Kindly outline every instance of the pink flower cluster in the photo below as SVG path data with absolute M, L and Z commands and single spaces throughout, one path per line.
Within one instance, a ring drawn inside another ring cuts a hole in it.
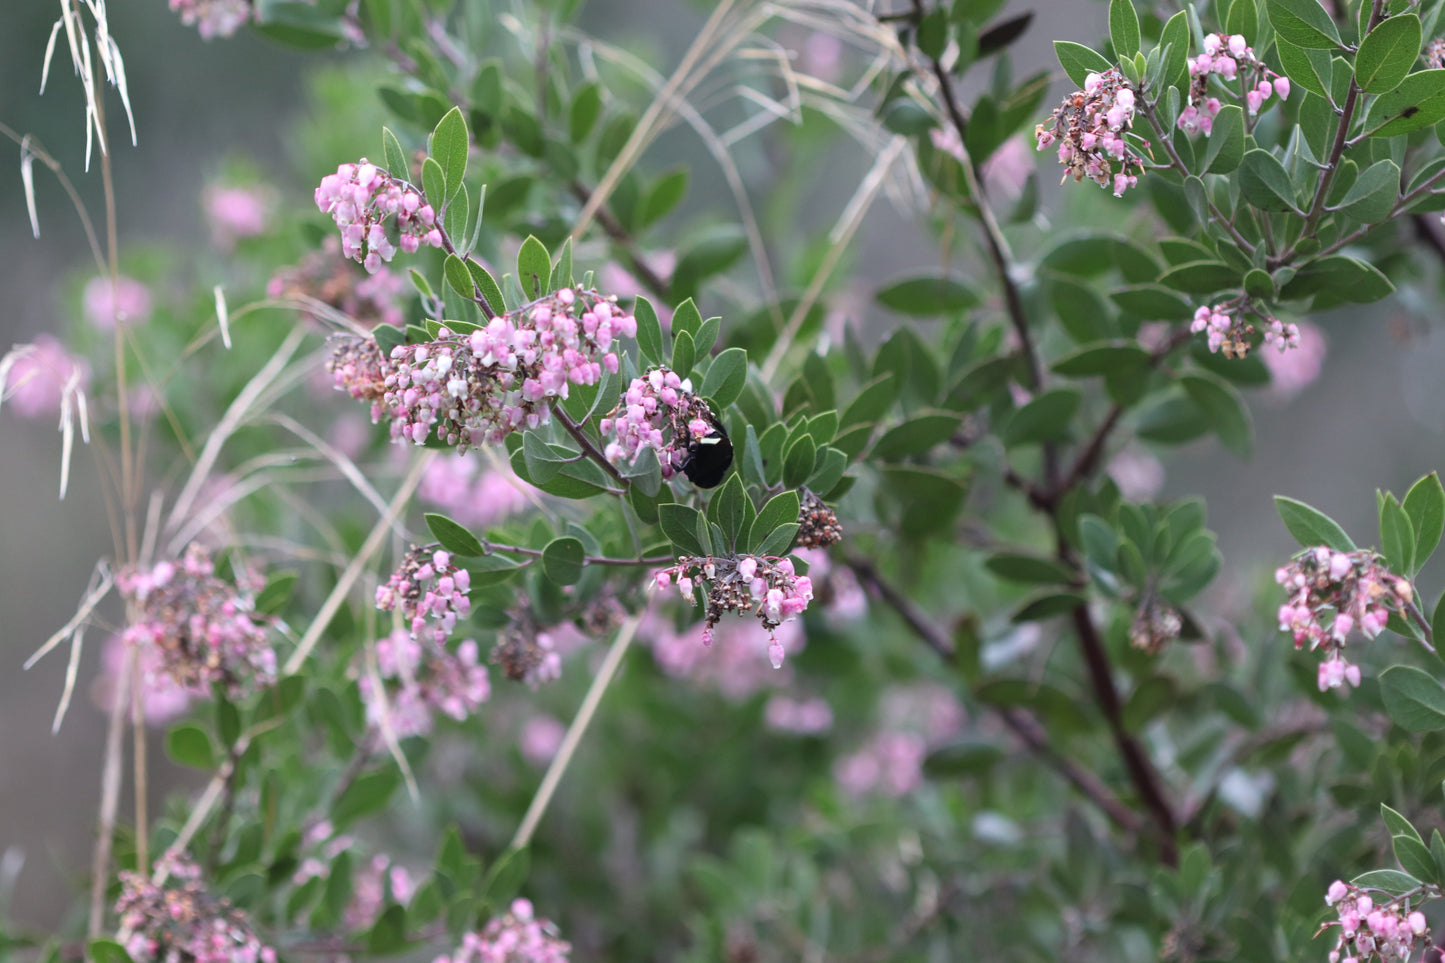
M 1359 666 L 1349 663 L 1343 653 L 1346 639 L 1356 627 L 1370 640 L 1385 630 L 1391 611 L 1401 611 L 1413 601 L 1413 588 L 1409 580 L 1388 573 L 1377 554 L 1366 550 L 1339 552 L 1323 546 L 1302 551 L 1287 565 L 1276 570 L 1275 579 L 1289 593 L 1289 599 L 1278 611 L 1279 628 L 1292 634 L 1296 648 L 1324 649 L 1327 654 L 1318 671 L 1319 690 L 1339 687 L 1345 682 L 1358 687 L 1361 677 Z
M 230 251 L 238 240 L 261 235 L 268 228 L 270 200 L 266 191 L 259 187 L 230 186 L 217 183 L 208 186 L 203 193 L 203 205 L 214 243 L 223 251 Z
M 712 643 L 705 643 L 704 638 L 709 629 L 699 622 L 677 633 L 669 620 L 650 611 L 639 629 L 639 636 L 650 640 L 654 660 L 663 672 L 673 678 L 686 679 L 699 688 L 715 691 L 728 701 L 739 702 L 761 691 L 784 688 L 793 681 L 791 664 L 775 671 L 766 661 L 758 658 L 755 630 L 742 620 L 732 619 L 721 622 L 712 633 Z M 781 623 L 775 633 L 786 651 L 795 655 L 805 647 L 807 639 L 801 622 L 795 620 Z
M 530 504 L 523 484 L 508 467 L 482 470 L 479 460 L 473 457 L 434 458 L 426 469 L 418 489 L 418 497 L 424 502 L 439 508 L 456 521 L 469 528 L 482 529 L 494 524 L 503 518 L 525 509 Z
M 724 613 L 730 611 L 745 612 L 755 615 L 769 635 L 768 656 L 774 668 L 781 668 L 786 651 L 776 632 L 779 625 L 804 611 L 814 594 L 810 577 L 797 575 L 790 559 L 744 555 L 736 557 L 679 557 L 676 565 L 658 572 L 654 576 L 656 587 L 665 588 L 674 581 L 685 599 L 694 603 L 694 578 L 708 584 L 705 626 L 701 640 L 705 646 L 712 643 L 714 630 Z
M 1420 943 L 1429 943 L 1427 922 L 1423 912 L 1411 909 L 1409 898 L 1401 897 L 1379 906 L 1356 886 L 1336 879 L 1329 887 L 1325 901 L 1338 912 L 1338 919 L 1324 923 L 1319 933 L 1338 925 L 1340 931 L 1336 945 L 1329 955 L 1330 963 L 1367 963 L 1373 959 L 1384 963 L 1404 963 Z
M 1440 69 L 1445 68 L 1445 38 L 1436 37 L 1427 42 L 1424 49 L 1424 57 L 1426 61 L 1426 66 L 1431 69 Z
M 82 298 L 85 317 L 95 327 L 102 330 L 112 330 L 117 322 L 129 325 L 141 324 L 149 320 L 152 313 L 151 293 L 144 283 L 122 275 L 117 277 L 113 288 L 109 277 L 97 276 L 86 283 Z
M 1298 340 L 1298 349 L 1285 352 L 1263 352 L 1261 357 L 1271 376 L 1270 393 L 1279 400 L 1289 400 L 1302 391 L 1317 379 L 1321 373 L 1327 350 L 1327 342 L 1323 331 L 1309 322 L 1304 322 L 1297 326 Z
M 214 37 L 230 37 L 252 17 L 252 0 L 170 0 L 170 10 L 180 14 L 183 25 L 196 27 L 201 37 L 208 40 Z
M 1238 308 L 1228 305 L 1199 307 L 1190 326 L 1193 333 L 1207 332 L 1208 345 L 1211 352 L 1222 352 L 1226 357 L 1236 359 L 1245 357 L 1250 349 L 1254 326 Z M 1268 316 L 1261 316 L 1264 325 L 1263 342 L 1276 348 L 1281 354 L 1300 345 L 1301 339 L 1299 326 Z
M 461 946 L 452 954 L 438 956 L 433 963 L 566 963 L 570 955 L 571 945 L 560 939 L 556 926 L 548 920 L 536 917 L 531 902 L 525 899 L 516 899 L 505 916 L 491 918 L 480 933 L 472 932 L 464 934 Z
M 554 635 L 562 627 L 556 626 L 550 631 L 539 628 L 528 614 L 516 616 L 500 635 L 490 657 L 491 662 L 498 665 L 508 679 L 524 683 L 535 690 L 545 683 L 554 681 L 560 677 L 562 666 L 562 655 Z
M 923 765 L 929 750 L 956 736 L 965 723 L 964 709 L 950 690 L 940 684 L 897 685 L 885 693 L 881 706 L 879 728 L 858 750 L 837 760 L 833 768 L 833 776 L 845 794 L 857 798 L 872 795 L 900 798 L 917 789 L 923 782 Z
M 1198 130 L 1208 136 L 1221 107 L 1219 99 L 1208 95 L 1209 78 L 1216 75 L 1226 82 L 1234 81 L 1242 69 L 1249 76 L 1245 78 L 1249 85 L 1245 92 L 1246 107 L 1250 116 L 1255 116 L 1264 102 L 1273 94 L 1287 100 L 1291 87 L 1288 78 L 1278 75 L 1256 56 L 1243 35 L 1226 36 L 1212 32 L 1204 38 L 1204 52 L 1189 61 L 1190 84 L 1189 101 L 1176 123 L 1179 129 L 1189 133 Z
M 1112 185 L 1116 198 L 1137 184 L 1137 177 L 1144 172 L 1142 157 L 1127 143 L 1124 134 L 1131 127 L 1136 108 L 1135 93 L 1116 67 L 1101 73 L 1088 73 L 1083 91 L 1073 92 L 1053 113 L 1051 125 L 1036 125 L 1035 135 L 1038 151 L 1057 143 L 1058 160 L 1066 169 L 1065 179 L 1072 175 L 1077 182 L 1087 177 L 1104 188 Z
M 243 695 L 273 683 L 277 675 L 277 662 L 264 619 L 255 614 L 249 584 L 239 587 L 217 577 L 208 550 L 193 542 L 181 559 L 162 561 L 147 568 L 126 569 L 115 578 L 122 595 L 135 606 L 139 618 L 122 633 L 124 643 L 142 647 L 142 665 L 159 663 L 159 670 L 182 688 L 201 692 L 213 684 L 221 684 L 231 695 Z M 149 690 L 161 684 L 154 679 L 146 684 Z
M 464 721 L 490 697 L 490 683 L 487 668 L 479 663 L 479 647 L 474 639 L 465 639 L 451 651 L 435 634 L 414 639 L 406 630 L 399 630 L 376 642 L 378 673 L 386 685 L 385 704 L 369 675 L 362 674 L 359 685 L 369 724 L 379 729 L 384 719 L 398 739 L 432 732 L 435 712 L 440 712 L 457 721 Z
M 602 434 L 616 436 L 603 451 L 609 461 L 633 463 L 644 448 L 651 447 L 657 452 L 664 478 L 671 478 L 687 460 L 689 446 L 713 432 L 714 416 L 707 404 L 695 394 L 690 379 L 682 379 L 667 367 L 658 367 L 633 380 L 624 393 L 619 404 L 599 425 Z
M 450 553 L 438 548 L 413 546 L 405 555 L 401 564 L 385 585 L 378 586 L 375 595 L 376 608 L 385 611 L 399 609 L 413 639 L 421 634 L 429 619 L 434 623 L 430 635 L 436 645 L 442 646 L 453 631 L 459 618 L 465 618 L 470 613 L 470 572 L 452 564 Z M 405 664 L 404 657 L 399 654 L 398 666 Z
M 260 942 L 246 916 L 224 899 L 213 896 L 200 882 L 200 868 L 183 855 L 168 852 L 160 861 L 168 870 L 169 880 L 164 887 L 153 885 L 143 873 L 120 872 L 121 892 L 115 908 L 120 920 L 123 945 L 133 961 L 144 963 L 276 963 L 276 951 Z
M 388 904 L 388 887 L 391 901 L 403 905 L 409 902 L 417 887 L 410 873 L 403 867 L 396 864 L 386 854 L 376 854 L 353 873 L 351 898 L 343 914 L 343 923 L 351 931 L 367 930 L 374 924 Z M 355 849 L 357 841 L 348 834 L 333 835 L 334 829 L 330 821 L 323 820 L 307 831 L 303 838 L 303 845 L 316 847 L 319 854 L 305 858 L 292 877 L 293 884 L 299 886 L 314 878 L 329 879 L 334 861 L 342 852 Z
M 193 699 L 208 696 L 204 689 L 182 687 L 166 671 L 160 650 L 152 646 L 143 646 L 137 652 L 144 720 L 151 726 L 163 726 L 186 714 Z M 102 670 L 92 684 L 91 695 L 97 706 L 107 713 L 112 709 L 130 647 L 121 634 L 114 634 L 106 642 L 102 650 Z
M 342 163 L 335 174 L 324 177 L 315 191 L 315 200 L 319 210 L 332 216 L 341 232 L 343 256 L 361 262 L 368 272 L 375 273 L 383 262 L 390 262 L 398 249 L 408 254 L 416 252 L 422 244 L 441 248 L 443 240 L 434 209 L 413 186 L 362 158 L 358 164 Z M 394 216 L 398 239 L 394 243 L 388 234 L 387 221 Z
M 636 336 L 636 319 L 619 311 L 614 300 L 587 290 L 566 288 L 515 311 L 495 318 L 468 335 L 458 335 L 443 327 L 436 342 L 398 345 L 386 359 L 373 343 L 339 338 L 330 367 L 337 387 L 372 403 L 373 420 L 390 415 L 392 439 L 422 445 L 435 427 L 437 437 L 447 444 L 467 448 L 500 441 L 515 430 L 538 427 L 550 421 L 550 401 L 569 397 L 569 384 L 595 385 L 604 367 L 615 374 L 619 365 L 616 338 Z
M 800 698 L 779 692 L 770 698 L 764 709 L 764 721 L 770 729 L 800 735 L 819 735 L 830 730 L 833 723 L 833 714 L 830 704 L 821 697 Z
M 22 417 L 31 418 L 60 414 L 65 408 L 67 395 L 82 397 L 89 385 L 91 374 L 89 365 L 81 358 L 71 355 L 61 343 L 51 335 L 43 333 L 36 336 L 32 344 L 18 345 L 0 358 L 0 403 L 10 403 Z
M 326 237 L 321 250 L 309 253 L 297 265 L 279 270 L 268 283 L 266 292 L 269 299 L 312 299 L 330 306 L 367 329 L 382 324 L 401 326 L 405 321 L 401 306 L 409 287 L 404 277 L 384 267 L 368 275 L 335 258 L 340 251 L 340 242 L 334 237 Z M 318 317 L 320 312 L 308 311 L 309 316 Z

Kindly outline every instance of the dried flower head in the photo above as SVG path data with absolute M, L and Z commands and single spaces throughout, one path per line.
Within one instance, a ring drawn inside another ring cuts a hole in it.
M 160 669 L 183 689 L 202 691 L 216 683 L 233 695 L 243 695 L 274 683 L 277 670 L 276 654 L 270 644 L 266 620 L 254 612 L 252 576 L 243 576 L 244 585 L 234 585 L 217 577 L 208 550 L 193 542 L 179 560 L 166 560 L 149 567 L 127 569 L 117 575 L 116 584 L 138 615 L 122 636 L 125 643 L 143 647 L 142 663 L 158 655 Z
M 276 951 L 262 943 L 251 928 L 248 918 L 227 900 L 213 896 L 200 881 L 200 869 L 184 855 L 171 852 L 162 857 L 161 863 L 168 871 L 168 884 L 156 887 L 145 875 L 133 872 L 120 873 L 122 889 L 115 908 L 119 916 L 125 948 L 136 963 L 276 963 Z
M 1135 111 L 1135 93 L 1116 67 L 1101 73 L 1090 73 L 1086 78 L 1083 90 L 1074 92 L 1054 111 L 1051 123 L 1036 125 L 1035 134 L 1038 149 L 1042 150 L 1056 142 L 1059 162 L 1066 168 L 1065 181 L 1070 175 L 1077 181 L 1087 178 L 1104 187 L 1112 187 L 1115 196 L 1122 196 L 1127 189 L 1136 185 L 1138 176 L 1144 172 L 1143 159 L 1127 141 L 1125 135 L 1131 126 Z
M 1157 654 L 1171 642 L 1178 638 L 1182 630 L 1183 623 L 1179 612 L 1170 606 L 1152 598 L 1140 606 L 1130 627 L 1128 636 L 1131 645 L 1151 655 Z
M 816 549 L 826 548 L 842 540 L 843 534 L 835 511 L 808 489 L 803 489 L 800 503 L 799 526 L 796 540 L 797 544 L 805 548 Z

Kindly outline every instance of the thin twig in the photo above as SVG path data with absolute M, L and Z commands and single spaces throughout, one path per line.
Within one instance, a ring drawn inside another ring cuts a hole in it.
M 1090 772 L 1049 746 L 1044 728 L 1034 716 L 1023 709 L 989 706 L 1031 750 L 1052 767 L 1071 785 L 1092 802 L 1112 821 L 1126 831 L 1137 832 L 1142 824 L 1141 819 Z M 859 556 L 851 556 L 845 561 L 862 583 L 899 615 L 918 638 L 948 664 L 952 665 L 955 655 L 955 646 L 945 631 L 931 622 L 908 597 L 882 577 L 870 560 Z

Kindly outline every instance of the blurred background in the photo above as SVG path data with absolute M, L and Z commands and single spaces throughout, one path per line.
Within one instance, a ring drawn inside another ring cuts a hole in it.
M 50 424 L 25 421 L 0 411 L 0 649 L 0 842 L 0 887 L 13 887 L 13 918 L 47 928 L 60 924 L 74 888 L 83 885 L 99 792 L 104 718 L 89 694 L 105 632 L 90 633 L 74 705 L 59 735 L 49 731 L 66 669 L 63 652 L 22 673 L 23 660 L 74 612 L 96 560 L 111 546 L 91 452 L 79 449 L 68 498 L 56 500 L 61 439 Z M 1204 493 L 1228 566 L 1215 590 L 1253 593 L 1253 582 L 1284 559 L 1292 543 L 1274 515 L 1270 495 L 1285 492 L 1329 512 L 1351 531 L 1373 531 L 1375 484 L 1402 492 L 1417 476 L 1439 466 L 1445 405 L 1437 374 L 1445 365 L 1445 335 L 1433 323 L 1432 306 L 1396 300 L 1383 309 L 1352 309 L 1313 319 L 1329 339 L 1322 376 L 1290 400 L 1252 395 L 1257 438 L 1254 462 L 1245 465 L 1206 440 L 1166 458 L 1164 494 Z M 205 244 L 201 194 L 228 158 L 242 157 L 267 177 L 284 205 L 310 205 L 315 178 L 299 167 L 295 133 L 309 111 L 307 72 L 364 51 L 316 57 L 278 48 L 245 31 L 230 40 L 203 41 L 158 0 L 112 2 L 111 29 L 124 55 L 139 136 L 137 147 L 116 140 L 115 169 L 122 252 L 160 243 Z M 31 238 L 15 149 L 0 169 L 0 348 L 72 326 L 77 290 L 93 270 L 82 230 L 61 189 L 37 164 L 35 181 L 42 237 Z M 36 95 L 55 3 L 7 3 L 0 38 L 0 123 L 35 136 L 65 167 L 98 222 L 103 208 L 98 168 L 84 173 L 83 100 L 64 54 L 59 51 L 44 98 Z M 679 0 L 588 0 L 580 26 L 649 56 L 655 68 L 668 72 L 706 12 Z M 881 281 L 938 257 L 918 214 L 878 203 L 858 236 L 854 279 L 866 317 L 868 293 Z M 1092 0 L 1010 3 L 1009 11 L 1036 10 L 1035 21 L 1014 52 L 1017 75 L 1054 63 L 1050 42 L 1063 37 L 1090 43 L 1104 31 L 1105 6 Z M 826 230 L 872 160 L 854 146 L 818 178 L 818 230 Z M 659 166 L 680 159 L 693 165 L 695 188 L 717 172 L 701 147 L 668 145 L 678 155 L 648 158 Z M 755 189 L 782 175 L 761 150 L 743 168 Z M 1056 194 L 1051 157 L 1039 157 L 1044 216 Z M 708 205 L 710 191 L 693 190 L 687 204 Z M 119 102 L 111 95 L 112 131 L 118 131 Z M 779 40 L 800 44 L 805 35 L 796 31 Z

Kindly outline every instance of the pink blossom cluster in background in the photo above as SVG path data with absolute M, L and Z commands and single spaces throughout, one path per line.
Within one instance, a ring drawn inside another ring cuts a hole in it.
M 1322 648 L 1326 654 L 1318 669 L 1318 686 L 1321 691 L 1345 684 L 1360 685 L 1361 670 L 1344 657 L 1345 640 L 1357 627 L 1368 640 L 1377 637 L 1385 628 L 1391 612 L 1402 612 L 1412 601 L 1415 593 L 1409 580 L 1389 573 L 1379 556 L 1368 550 L 1341 552 L 1322 546 L 1301 551 L 1289 564 L 1276 570 L 1275 578 L 1290 598 L 1278 611 L 1279 628 L 1292 634 L 1296 650 L 1308 645 L 1311 651 Z
M 325 176 L 315 191 L 315 199 L 319 210 L 332 216 L 341 232 L 343 255 L 362 264 L 370 274 L 378 271 L 383 263 L 391 261 L 398 249 L 408 254 L 416 252 L 422 244 L 440 248 L 443 243 L 441 231 L 436 225 L 436 211 L 414 187 L 363 158 L 358 164 L 342 163 L 335 174 Z M 394 244 L 388 234 L 388 224 L 393 218 L 399 237 Z
M 1243 35 L 1226 36 L 1212 32 L 1204 37 L 1202 53 L 1188 62 L 1191 80 L 1188 102 L 1176 123 L 1180 130 L 1191 133 L 1197 130 L 1207 136 L 1211 133 L 1212 125 L 1221 108 L 1219 100 L 1208 93 L 1210 76 L 1217 76 L 1227 83 L 1234 83 L 1241 70 L 1254 76 L 1244 78 L 1249 85 L 1245 93 L 1246 106 L 1250 116 L 1255 116 L 1265 101 L 1275 93 L 1283 100 L 1289 97 L 1291 86 L 1288 78 L 1278 75 L 1257 58 Z
M 704 642 L 705 625 L 698 622 L 678 633 L 664 617 L 650 611 L 639 628 L 639 637 L 650 640 L 654 659 L 663 672 L 672 677 L 689 679 L 694 685 L 716 691 L 728 701 L 741 701 L 759 691 L 787 685 L 793 678 L 790 665 L 776 671 L 758 656 L 756 629 L 740 619 L 726 619 L 715 628 L 710 645 Z M 796 620 L 783 623 L 774 631 L 786 651 L 796 654 L 806 646 L 806 636 L 802 623 Z
M 223 251 L 230 251 L 238 240 L 258 236 L 265 232 L 269 224 L 270 200 L 266 191 L 259 187 L 246 187 L 218 183 L 207 186 L 203 194 L 202 201 L 214 244 Z
M 276 951 L 262 943 L 252 929 L 247 916 L 211 894 L 200 882 L 200 868 L 183 855 L 169 852 L 160 860 L 170 875 L 165 885 L 156 887 L 144 873 L 121 871 L 121 891 L 116 907 L 127 953 L 138 963 L 276 963 Z
M 423 502 L 440 509 L 458 523 L 472 529 L 483 529 L 510 515 L 524 510 L 530 503 L 522 483 L 506 465 L 484 469 L 480 461 L 473 457 L 433 458 L 424 473 L 418 489 L 418 496 Z
M 617 408 L 598 423 L 602 436 L 614 435 L 603 451 L 609 461 L 632 464 L 644 448 L 654 448 L 661 463 L 663 478 L 671 478 L 686 461 L 690 444 L 708 436 L 713 430 L 713 415 L 707 404 L 694 393 L 691 379 L 682 379 L 670 369 L 659 367 L 632 381 L 625 391 Z
M 551 400 L 568 398 L 570 384 L 591 385 L 599 382 L 603 368 L 615 374 L 619 367 L 618 338 L 636 336 L 636 319 L 618 310 L 614 300 L 584 289 L 565 288 L 463 335 L 444 328 L 435 342 L 397 345 L 386 358 L 373 342 L 339 338 L 329 366 L 338 388 L 372 404 L 373 421 L 388 414 L 392 439 L 422 445 L 435 427 L 437 437 L 449 445 L 472 448 L 499 441 L 515 430 L 548 424 Z
M 452 651 L 438 635 L 424 633 L 415 639 L 403 628 L 376 642 L 378 673 L 386 687 L 384 703 L 369 673 L 361 674 L 359 685 L 369 724 L 380 729 L 384 720 L 398 739 L 432 732 L 435 712 L 440 712 L 457 721 L 464 721 L 490 697 L 490 684 L 487 668 L 479 663 L 479 647 L 474 639 L 464 639 Z
M 530 618 L 515 618 L 500 634 L 490 657 L 491 662 L 498 665 L 508 679 L 525 684 L 534 691 L 543 684 L 560 679 L 564 649 L 568 651 L 582 638 L 570 624 L 558 625 L 544 629 L 535 625 Z
M 88 388 L 92 374 L 86 361 L 70 354 L 58 340 L 49 334 L 41 333 L 29 344 L 17 345 L 0 359 L 0 403 L 11 405 L 20 416 L 27 418 L 59 415 L 62 411 L 67 393 L 84 393 Z
M 778 693 L 769 698 L 764 710 L 764 720 L 770 729 L 800 735 L 819 735 L 830 730 L 833 723 L 833 714 L 830 704 L 821 697 L 798 697 L 784 693 Z
M 443 645 L 455 628 L 459 618 L 464 618 L 470 613 L 470 574 L 466 569 L 452 565 L 450 553 L 436 548 L 413 546 L 408 550 L 401 564 L 385 584 L 377 587 L 375 601 L 377 608 L 387 612 L 398 608 L 412 637 L 420 636 L 429 621 L 434 623 L 430 634 L 436 645 Z
M 1327 351 L 1327 343 L 1323 331 L 1313 324 L 1302 322 L 1297 327 L 1298 342 L 1295 350 L 1262 352 L 1261 357 L 1271 376 L 1271 394 L 1281 400 L 1290 400 L 1320 376 Z
M 679 557 L 675 565 L 654 573 L 657 588 L 665 588 L 674 582 L 685 599 L 694 604 L 694 579 L 707 584 L 706 618 L 701 639 L 704 646 L 713 644 L 715 628 L 727 611 L 754 615 L 769 634 L 768 657 L 774 668 L 781 668 L 786 651 L 776 632 L 778 626 L 802 613 L 814 595 L 811 579 L 805 575 L 797 575 L 790 559 L 743 555 L 735 557 Z
M 491 918 L 480 933 L 472 932 L 464 934 L 461 945 L 454 953 L 438 956 L 433 963 L 566 963 L 570 955 L 570 944 L 561 940 L 556 926 L 548 920 L 536 917 L 531 902 L 525 899 L 516 899 L 504 916 Z
M 523 724 L 518 740 L 519 749 L 524 761 L 537 768 L 542 768 L 548 765 L 555 756 L 566 734 L 567 727 L 555 717 L 543 713 L 529 718 Z
M 201 687 L 183 687 L 166 671 L 161 652 L 153 646 L 141 646 L 137 651 L 139 679 L 143 694 L 142 702 L 145 721 L 151 726 L 163 726 L 185 714 L 194 698 L 206 698 L 207 692 Z M 108 712 L 112 710 L 129 648 L 122 635 L 118 632 L 108 639 L 102 649 L 102 670 L 92 685 L 92 698 L 102 710 Z
M 1056 143 L 1059 162 L 1076 181 L 1088 178 L 1106 188 L 1112 185 L 1114 195 L 1119 196 L 1137 184 L 1137 177 L 1144 172 L 1143 160 L 1128 144 L 1123 135 L 1131 125 L 1136 110 L 1135 93 L 1116 67 L 1103 72 L 1087 74 L 1083 90 L 1071 94 L 1053 113 L 1051 125 L 1039 124 L 1034 131 L 1038 149 L 1042 150 Z
M 1336 944 L 1329 955 L 1330 963 L 1365 963 L 1374 959 L 1384 963 L 1405 963 L 1419 945 L 1430 943 L 1427 921 L 1424 914 L 1417 909 L 1412 910 L 1409 897 L 1401 897 L 1377 906 L 1373 898 L 1354 885 L 1336 879 L 1328 888 L 1325 903 L 1337 911 L 1337 919 L 1324 922 L 1320 933 L 1338 926 L 1339 932 Z
M 350 931 L 364 931 L 372 927 L 388 904 L 387 891 L 389 886 L 391 901 L 403 905 L 409 902 L 416 889 L 416 885 L 411 875 L 404 867 L 397 865 L 386 854 L 376 854 L 353 872 L 351 898 L 343 914 L 343 923 Z M 355 848 L 356 840 L 348 834 L 334 835 L 332 823 L 324 820 L 306 832 L 302 845 L 317 847 L 317 854 L 304 858 L 292 878 L 293 885 L 300 886 L 315 878 L 329 879 L 334 861 L 341 853 Z
M 835 566 L 824 549 L 801 547 L 793 550 L 791 554 L 808 565 L 808 572 L 817 600 L 817 607 L 822 609 L 825 620 L 831 625 L 842 625 L 862 617 L 867 612 L 867 596 L 852 570 L 845 566 Z
M 598 277 L 601 288 L 613 293 L 618 298 L 624 300 L 634 298 L 646 292 L 642 283 L 630 270 L 616 262 L 609 262 L 601 268 Z M 677 254 L 670 250 L 661 250 L 640 256 L 648 267 L 663 280 L 669 279 L 677 265 Z M 664 330 L 668 330 L 670 315 L 666 318 L 661 317 L 663 306 L 657 306 L 660 314 L 659 319 Z
M 405 320 L 401 306 L 409 287 L 404 277 L 384 266 L 366 276 L 348 264 L 337 260 L 341 245 L 335 237 L 326 237 L 320 250 L 308 253 L 297 265 L 279 270 L 267 284 L 267 297 L 271 299 L 312 299 L 330 306 L 367 329 L 382 324 L 401 326 Z M 307 317 L 320 318 L 319 312 L 307 311 Z
M 151 295 L 148 287 L 139 281 L 120 274 L 112 287 L 110 277 L 96 276 L 88 281 L 82 295 L 83 310 L 87 321 L 100 330 L 112 330 L 117 322 L 128 325 L 139 325 L 149 320 L 153 311 Z
M 845 793 L 856 798 L 871 795 L 881 795 L 894 798 L 906 795 L 922 785 L 924 762 L 929 751 L 956 735 L 965 723 L 963 708 L 948 688 L 935 684 L 896 686 L 885 693 L 880 708 L 880 726 L 856 752 L 839 758 L 834 765 L 834 777 Z
M 217 37 L 229 37 L 248 22 L 252 14 L 252 0 L 169 0 L 171 11 L 179 13 L 183 24 L 196 27 L 201 37 L 208 40 Z
M 142 664 L 155 665 L 180 688 L 201 691 L 215 683 L 239 697 L 272 684 L 276 679 L 277 661 L 265 621 L 255 613 L 249 585 L 238 587 L 217 577 L 208 550 L 193 542 L 179 560 L 164 560 L 152 566 L 124 570 L 117 575 L 116 584 L 124 598 L 135 605 L 139 617 L 121 635 L 125 643 L 142 648 Z M 159 683 L 154 681 L 145 684 L 146 691 L 154 690 Z

